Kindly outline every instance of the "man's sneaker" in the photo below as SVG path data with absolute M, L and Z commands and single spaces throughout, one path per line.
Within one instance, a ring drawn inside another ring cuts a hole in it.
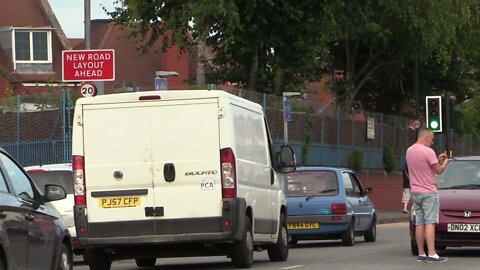
M 427 262 L 428 257 L 426 256 L 418 256 L 417 258 L 417 262 Z
M 446 262 L 448 258 L 446 257 L 441 257 L 439 256 L 438 258 L 432 257 L 428 256 L 430 257 L 427 257 L 427 262 L 429 263 Z

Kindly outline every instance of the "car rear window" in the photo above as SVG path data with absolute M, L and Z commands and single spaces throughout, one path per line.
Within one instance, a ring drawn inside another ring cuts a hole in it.
M 292 173 L 287 176 L 288 183 L 287 192 L 287 196 L 293 197 L 297 196 L 323 196 L 334 195 L 338 194 L 338 182 L 336 174 L 334 171 L 306 171 L 304 172 L 298 172 Z
M 451 188 L 456 189 L 480 189 L 480 161 L 474 160 L 451 160 L 447 166 L 445 170 L 442 175 L 437 175 L 437 189 L 447 189 Z
M 70 171 L 45 171 L 41 172 L 30 172 L 29 174 L 34 181 L 38 187 L 43 193 L 46 184 L 56 184 L 62 186 L 65 190 L 67 194 L 73 194 L 73 173 Z

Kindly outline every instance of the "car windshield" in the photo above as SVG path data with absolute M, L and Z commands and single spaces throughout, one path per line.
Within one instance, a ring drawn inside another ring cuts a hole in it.
M 438 189 L 480 189 L 480 161 L 476 160 L 451 160 L 443 174 L 437 176 L 437 181 Z
M 334 195 L 338 194 L 338 183 L 336 173 L 333 171 L 299 171 L 289 174 L 287 177 L 288 182 L 287 195 L 291 197 L 315 196 L 319 196 Z
M 70 171 L 45 171 L 41 172 L 34 172 L 28 173 L 34 181 L 38 187 L 43 193 L 46 184 L 56 184 L 62 186 L 65 190 L 67 194 L 73 194 L 73 173 Z

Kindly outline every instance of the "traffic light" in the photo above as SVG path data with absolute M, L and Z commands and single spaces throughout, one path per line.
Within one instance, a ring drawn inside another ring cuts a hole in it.
M 427 128 L 431 129 L 434 132 L 442 132 L 442 100 L 441 96 L 426 96 L 426 122 Z

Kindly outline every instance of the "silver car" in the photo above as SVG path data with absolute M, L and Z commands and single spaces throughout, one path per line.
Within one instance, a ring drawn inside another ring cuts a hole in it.
M 46 203 L 48 206 L 61 217 L 68 229 L 72 238 L 74 254 L 79 255 L 84 251 L 80 248 L 78 238 L 77 240 L 73 214 L 74 198 L 72 170 L 72 163 L 62 163 L 60 164 L 53 164 L 24 167 L 25 170 L 31 177 L 40 190 L 44 190 L 44 187 L 49 184 L 55 184 L 61 186 L 65 190 L 67 195 L 65 199 Z

